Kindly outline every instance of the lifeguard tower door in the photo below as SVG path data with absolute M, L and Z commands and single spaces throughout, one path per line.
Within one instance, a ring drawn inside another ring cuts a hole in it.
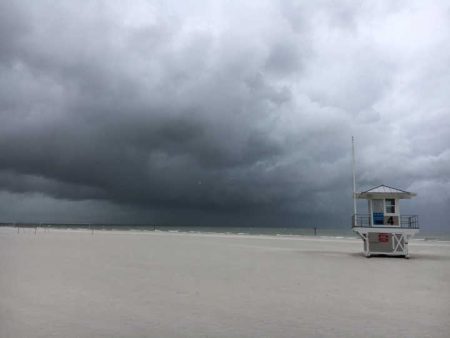
M 372 217 L 371 221 L 371 225 L 383 225 L 384 223 L 384 200 L 382 199 L 375 199 L 367 201 L 369 202 L 369 209 L 371 208 L 372 209 L 370 213 L 371 213 Z

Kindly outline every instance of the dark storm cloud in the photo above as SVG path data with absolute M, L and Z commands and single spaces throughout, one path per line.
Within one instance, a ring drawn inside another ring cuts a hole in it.
M 431 190 L 449 191 L 450 138 L 448 118 L 449 60 L 448 7 L 440 3 L 390 6 L 389 2 L 365 6 L 346 1 L 339 8 L 327 1 L 314 4 L 285 1 L 242 4 L 227 2 L 206 5 L 196 1 L 179 3 L 142 1 L 127 6 L 115 1 L 92 1 L 83 3 L 3 1 L 0 7 L 0 173 L 1 198 L 14 210 L 21 203 L 28 208 L 29 218 L 36 214 L 32 206 L 40 203 L 50 210 L 58 208 L 58 215 L 75 218 L 84 211 L 94 219 L 105 216 L 106 209 L 111 218 L 164 222 L 223 224 L 287 224 L 334 223 L 344 226 L 351 212 L 350 135 L 357 136 L 359 184 L 363 187 L 383 183 L 414 190 L 426 196 L 432 195 Z M 67 210 L 67 203 L 74 203 L 74 211 Z

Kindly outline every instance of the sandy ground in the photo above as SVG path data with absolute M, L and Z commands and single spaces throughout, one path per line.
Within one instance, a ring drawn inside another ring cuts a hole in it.
M 450 337 L 450 243 L 417 241 L 410 244 L 411 259 L 374 257 L 369 259 L 361 256 L 362 242 L 356 239 L 185 234 L 142 232 L 96 231 L 93 236 L 89 231 L 52 230 L 48 231 L 28 229 L 19 233 L 13 228 L 0 228 L 0 337 L 251 337 Z

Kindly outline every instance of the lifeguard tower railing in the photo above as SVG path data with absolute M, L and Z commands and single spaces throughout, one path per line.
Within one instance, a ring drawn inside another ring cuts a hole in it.
M 369 214 L 357 214 L 352 216 L 352 227 L 383 228 L 383 227 L 388 228 L 396 228 L 401 227 L 399 228 L 415 229 L 419 229 L 419 224 L 418 215 L 400 215 L 400 223 L 398 226 L 386 225 L 385 226 L 381 225 L 372 225 L 370 219 L 371 219 Z

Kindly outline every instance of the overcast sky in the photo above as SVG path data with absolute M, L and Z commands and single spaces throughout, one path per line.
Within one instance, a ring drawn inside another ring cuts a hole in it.
M 356 137 L 358 191 L 384 184 L 419 193 L 415 200 L 403 202 L 402 211 L 420 214 L 423 229 L 450 228 L 448 211 L 450 204 L 450 6 L 448 1 L 178 1 L 33 1 L 1 0 L 0 13 L 0 221 L 101 222 L 140 222 L 203 225 L 288 225 L 349 227 L 352 210 L 351 135 Z

